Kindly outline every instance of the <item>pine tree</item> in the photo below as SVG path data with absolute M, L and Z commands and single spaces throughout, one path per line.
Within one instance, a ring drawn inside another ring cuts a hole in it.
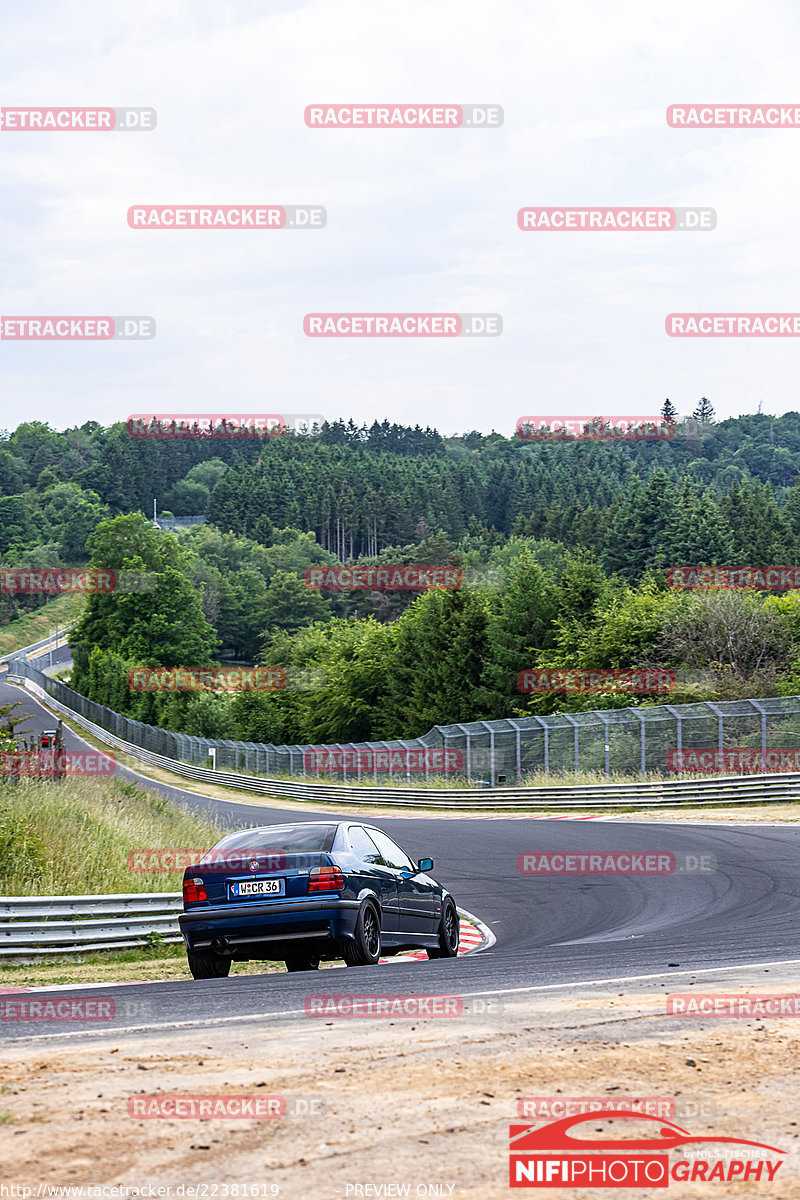
M 702 424 L 713 424 L 715 419 L 714 408 L 710 400 L 703 396 L 698 403 L 692 415 L 695 420 Z
M 537 653 L 549 646 L 552 626 L 556 613 L 557 596 L 553 587 L 538 564 L 534 562 L 527 549 L 513 568 L 513 573 L 500 595 L 498 605 L 489 623 L 489 655 L 485 670 L 486 692 L 486 709 L 493 716 L 503 717 L 511 713 L 513 700 L 518 699 L 517 679 L 519 672 L 532 666 L 537 660 Z
M 678 417 L 678 413 L 676 408 L 668 397 L 661 408 L 661 415 L 664 421 L 670 424 L 676 424 Z
M 800 481 L 798 481 L 790 491 L 783 508 L 782 515 L 782 524 L 783 540 L 782 557 L 786 564 L 796 562 L 800 549 Z

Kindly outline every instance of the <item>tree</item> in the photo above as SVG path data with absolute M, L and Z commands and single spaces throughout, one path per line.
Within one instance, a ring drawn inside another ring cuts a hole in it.
M 791 598 L 769 598 L 766 602 L 759 596 L 742 592 L 721 591 L 688 596 L 683 603 L 674 607 L 663 625 L 659 650 L 677 664 L 692 668 L 704 668 L 733 673 L 742 683 L 741 695 L 763 695 L 764 677 L 773 677 L 785 666 L 787 659 L 798 646 L 797 620 Z
M 271 636 L 276 632 L 291 633 L 310 623 L 330 620 L 333 614 L 330 602 L 318 591 L 310 589 L 298 576 L 288 571 L 279 570 L 274 573 L 266 590 L 263 602 L 259 609 L 260 633 L 265 635 L 268 643 Z
M 484 677 L 488 691 L 486 708 L 494 716 L 508 716 L 513 710 L 513 702 L 519 699 L 517 680 L 519 672 L 531 666 L 536 660 L 537 654 L 551 643 L 553 622 L 557 611 L 556 589 L 526 551 L 517 562 L 511 578 L 499 596 L 496 610 L 490 618 L 488 630 L 489 654 Z
M 289 664 L 286 668 L 287 688 L 290 693 L 307 676 L 318 678 L 321 684 L 318 688 L 300 691 L 297 708 L 303 715 L 303 725 L 297 736 L 312 742 L 369 741 L 385 736 L 397 736 L 396 730 L 390 735 L 383 733 L 386 723 L 387 669 L 392 657 L 395 627 L 382 625 L 371 618 L 364 620 L 336 620 L 323 628 L 316 626 L 308 631 L 307 645 L 316 637 L 320 653 L 316 660 L 316 669 Z
M 396 623 L 395 651 L 389 664 L 389 689 L 391 708 L 384 737 L 397 737 L 399 729 L 408 737 L 421 736 L 434 725 L 474 720 L 481 717 L 485 701 L 484 666 L 488 653 L 488 615 L 484 599 L 476 593 L 463 589 L 449 591 L 437 589 L 420 596 Z
M 677 422 L 678 414 L 677 410 L 669 398 L 667 398 L 661 408 L 661 415 L 664 421 L 674 425 Z
M 35 530 L 29 514 L 29 506 L 24 495 L 7 497 L 0 500 L 0 553 L 4 554 L 14 545 L 25 545 L 35 538 Z
M 88 597 L 86 610 L 69 638 L 74 660 L 72 686 L 79 690 L 103 675 L 102 662 L 91 668 L 92 651 L 110 653 L 133 665 L 194 668 L 210 665 L 219 640 L 202 613 L 201 596 L 188 577 L 190 557 L 171 536 L 156 532 L 142 514 L 130 514 L 101 522 L 88 540 L 92 567 L 115 572 L 136 572 L 138 581 L 148 584 L 143 590 L 127 591 L 120 586 L 109 592 L 98 592 Z M 118 585 L 126 577 L 117 574 Z M 109 677 L 108 689 L 114 685 Z
M 60 542 L 60 559 L 66 563 L 79 563 L 86 560 L 86 542 L 101 520 L 110 516 L 107 506 L 103 505 L 95 492 L 83 489 L 76 484 L 57 482 L 42 492 L 39 504 L 49 534 Z M 39 476 L 40 484 L 49 469 Z
M 702 424 L 713 424 L 715 419 L 714 408 L 710 400 L 703 396 L 696 406 L 692 415 L 695 420 Z

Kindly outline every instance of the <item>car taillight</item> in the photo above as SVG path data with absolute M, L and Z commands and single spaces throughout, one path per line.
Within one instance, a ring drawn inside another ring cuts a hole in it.
M 343 890 L 345 885 L 341 870 L 335 866 L 330 867 L 316 867 L 310 870 L 308 881 L 308 892 Z
M 183 899 L 185 903 L 191 902 L 206 901 L 207 896 L 204 884 L 204 880 L 200 877 L 184 878 L 183 885 Z

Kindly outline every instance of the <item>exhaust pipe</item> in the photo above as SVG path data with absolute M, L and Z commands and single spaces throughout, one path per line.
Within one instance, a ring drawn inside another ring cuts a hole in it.
M 229 942 L 227 937 L 216 937 L 211 942 L 211 948 L 215 953 L 224 954 L 229 951 Z

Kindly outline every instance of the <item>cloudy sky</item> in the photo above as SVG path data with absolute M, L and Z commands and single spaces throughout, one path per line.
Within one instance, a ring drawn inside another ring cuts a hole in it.
M 677 0 L 670 4 L 448 0 L 285 2 L 42 0 L 20 7 L 5 0 L 0 60 L 3 106 L 153 106 L 159 124 L 153 133 L 0 133 L 0 314 L 148 314 L 158 323 L 153 341 L 78 344 L 0 341 L 0 428 L 37 417 L 61 428 L 91 419 L 106 423 L 136 412 L 297 412 L 437 425 L 444 433 L 497 429 L 510 434 L 519 415 L 648 415 L 669 395 L 685 415 L 705 393 L 721 415 L 796 409 L 798 339 L 678 339 L 666 337 L 663 319 L 672 311 L 800 311 L 797 217 L 800 130 L 676 130 L 666 126 L 666 106 L 683 102 L 800 102 L 800 14 L 793 3 Z M 689 233 L 521 233 L 515 216 L 522 205 L 711 205 L 719 215 L 716 231 Z M 499 312 L 505 321 L 502 337 L 450 340 L 312 339 L 303 335 L 303 316 L 318 311 Z M 308 129 L 302 116 L 308 103 L 385 102 L 499 103 L 506 113 L 503 128 L 442 130 Z M 129 205 L 196 204 L 324 204 L 328 225 L 321 231 L 131 230 L 125 221 Z

